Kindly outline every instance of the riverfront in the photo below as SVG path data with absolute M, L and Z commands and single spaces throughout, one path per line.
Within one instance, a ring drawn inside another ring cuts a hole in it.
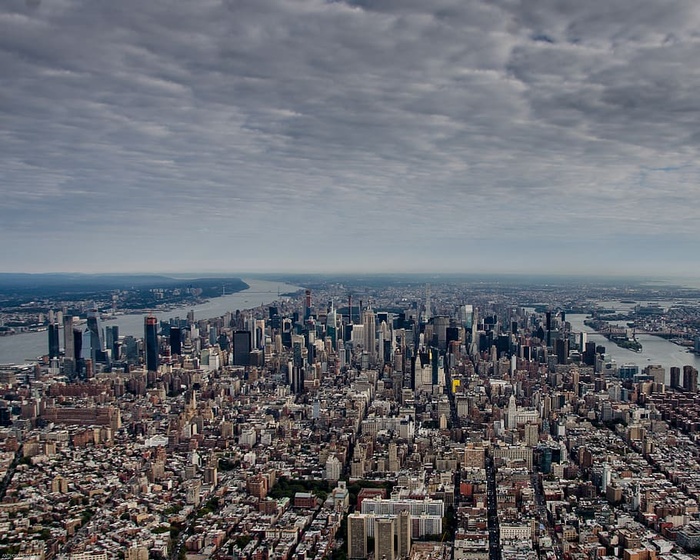
M 685 348 L 660 337 L 649 334 L 637 334 L 636 338 L 642 345 L 641 351 L 637 352 L 619 347 L 613 342 L 609 340 L 584 323 L 588 315 L 584 314 L 567 314 L 566 319 L 570 324 L 572 332 L 585 332 L 589 341 L 605 347 L 607 356 L 615 360 L 618 365 L 625 364 L 634 364 L 639 366 L 640 370 L 648 365 L 655 364 L 662 365 L 666 370 L 667 384 L 670 367 L 682 367 L 686 365 L 691 365 L 696 368 L 700 368 L 700 357 L 690 352 Z
M 258 279 L 244 279 L 249 288 L 234 294 L 213 298 L 201 304 L 175 308 L 156 315 L 159 320 L 165 320 L 176 317 L 185 318 L 188 312 L 193 311 L 196 319 L 206 319 L 221 316 L 230 311 L 243 310 L 271 303 L 280 298 L 281 294 L 295 292 L 303 288 L 285 283 Z M 26 361 L 35 361 L 38 357 L 47 353 L 48 344 L 46 331 L 22 333 L 10 336 L 0 337 L 0 364 L 20 364 Z M 149 313 L 141 313 L 119 315 L 113 319 L 103 321 L 103 326 L 118 326 L 121 336 L 133 336 L 139 338 L 144 336 L 144 319 Z

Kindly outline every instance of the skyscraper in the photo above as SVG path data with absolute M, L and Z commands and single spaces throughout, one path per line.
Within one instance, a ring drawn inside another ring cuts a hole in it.
M 126 335 L 123 342 L 125 350 L 124 351 L 126 360 L 130 364 L 136 364 L 138 361 L 138 347 L 136 338 L 132 336 Z
M 82 332 L 79 328 L 72 329 L 73 334 L 72 339 L 73 337 L 73 355 L 76 361 L 82 359 L 82 351 L 83 347 Z
M 375 552 L 375 559 L 380 560 L 384 559 L 389 560 L 395 560 L 395 554 L 394 543 L 396 535 L 396 517 L 375 517 L 374 524 Z
M 369 521 L 367 515 L 359 513 L 351 513 L 347 519 L 347 530 L 348 550 L 347 555 L 349 559 L 362 559 L 367 558 L 367 538 L 368 534 L 367 524 Z
M 698 392 L 698 370 L 690 365 L 685 365 L 683 368 L 683 387 L 686 391 L 694 393 Z
M 227 335 L 227 334 L 223 332 L 219 334 L 217 342 L 221 350 L 228 351 L 229 347 L 229 339 Z
M 64 362 L 64 368 L 67 373 L 80 375 L 82 373 L 84 364 L 83 349 L 83 331 L 78 327 L 72 329 L 73 337 L 73 350 L 74 360 L 68 360 Z
M 246 366 L 250 365 L 251 339 L 251 331 L 235 331 L 233 334 L 233 364 L 236 365 Z
M 595 342 L 588 342 L 588 340 L 585 344 L 585 348 L 583 358 L 583 360 L 586 365 L 593 366 L 595 365 L 596 346 Z
M 432 316 L 431 309 L 432 311 L 430 284 L 426 284 L 425 293 L 425 303 L 424 322 L 428 322 Z
M 330 309 L 327 315 L 326 324 L 326 332 L 327 336 L 331 339 L 332 348 L 336 349 L 337 341 L 337 314 L 335 309 L 332 303 L 331 304 Z
M 146 369 L 149 371 L 157 371 L 158 367 L 158 350 L 157 327 L 157 318 L 149 315 L 144 320 L 144 326 L 145 332 L 144 336 Z
M 73 333 L 73 316 L 66 314 L 63 319 L 64 337 L 64 353 L 65 359 L 75 360 L 74 336 Z
M 94 308 L 88 311 L 86 328 L 82 335 L 83 341 L 83 349 L 85 350 L 83 358 L 92 360 L 93 364 L 98 362 L 102 363 L 105 362 L 105 357 L 102 331 L 98 309 Z
M 302 342 L 298 340 L 294 340 L 292 344 L 293 356 L 293 363 L 295 367 L 301 368 L 304 363 L 302 349 Z
M 106 347 L 111 353 L 112 359 L 118 359 L 119 355 L 119 326 L 115 325 L 105 327 L 105 341 Z
M 670 368 L 670 387 L 676 389 L 681 387 L 681 368 L 674 366 Z
M 429 342 L 434 343 L 440 351 L 445 351 L 447 347 L 447 332 L 450 322 L 449 317 L 443 316 L 437 316 L 432 319 L 433 325 L 434 340 Z
M 555 351 L 557 359 L 558 364 L 566 364 L 568 360 L 569 352 L 569 339 L 559 338 L 555 340 Z
M 173 326 L 170 328 L 169 343 L 170 343 L 171 355 L 182 355 L 181 342 L 181 330 L 179 326 Z
M 402 511 L 397 518 L 398 546 L 397 553 L 400 558 L 406 558 L 410 555 L 411 547 L 411 539 L 412 533 L 411 529 L 412 523 L 410 513 L 407 511 Z
M 435 387 L 439 385 L 439 353 L 438 349 L 434 347 L 430 349 L 431 380 L 432 386 Z
M 304 319 L 308 319 L 311 315 L 311 290 L 307 289 L 306 291 L 305 289 L 304 310 Z
M 507 409 L 507 429 L 515 429 L 517 426 L 516 420 L 517 412 L 517 407 L 515 395 L 512 393 L 509 399 L 509 403 Z
M 304 369 L 301 367 L 292 365 L 289 371 L 289 375 L 290 391 L 294 394 L 299 394 L 303 393 L 304 389 Z
M 363 312 L 364 339 L 363 344 L 365 351 L 369 353 L 371 362 L 374 362 L 376 357 L 376 334 L 375 315 L 371 308 L 369 308 Z
M 50 323 L 48 326 L 48 341 L 49 359 L 58 358 L 60 350 L 59 347 L 59 325 L 55 323 Z

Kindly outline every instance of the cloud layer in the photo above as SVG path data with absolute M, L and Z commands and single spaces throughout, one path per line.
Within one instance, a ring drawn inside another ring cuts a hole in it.
M 700 141 L 700 6 L 693 0 L 566 1 L 360 0 L 221 0 L 177 1 L 11 0 L 0 4 L 0 229 L 2 270 L 310 270 L 466 270 L 625 273 L 700 273 L 693 251 L 700 234 L 698 148 Z

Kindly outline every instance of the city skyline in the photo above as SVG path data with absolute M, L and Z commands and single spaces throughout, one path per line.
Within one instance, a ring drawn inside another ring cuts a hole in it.
M 37 358 L 8 363 L 0 354 L 0 527 L 0 555 L 21 560 L 91 560 L 168 558 L 352 560 L 505 559 L 623 558 L 627 560 L 687 560 L 700 551 L 698 432 L 700 344 L 700 291 L 639 285 L 462 284 L 366 283 L 356 299 L 361 315 L 333 303 L 348 297 L 347 287 L 330 280 L 287 296 L 249 286 L 266 300 L 241 311 L 233 301 L 205 315 L 197 306 L 132 316 L 134 328 L 120 322 L 130 317 L 99 313 L 75 292 L 29 303 L 17 298 L 2 309 L 0 324 L 17 343 L 39 334 L 42 342 Z M 615 347 L 640 359 L 618 360 Z M 656 359 L 661 348 L 672 361 Z
M 351 1 L 214 0 L 193 4 L 123 1 L 117 7 L 81 0 L 12 0 L 0 6 L 0 68 L 4 77 L 0 108 L 0 172 L 4 195 L 0 200 L 0 272 L 177 272 L 188 270 L 219 272 L 459 272 L 669 276 L 700 276 L 700 265 L 690 261 L 700 229 L 692 200 L 697 191 L 699 107 L 697 98 L 700 8 L 692 2 L 549 2 L 526 7 L 504 0 L 493 2 L 359 0 Z

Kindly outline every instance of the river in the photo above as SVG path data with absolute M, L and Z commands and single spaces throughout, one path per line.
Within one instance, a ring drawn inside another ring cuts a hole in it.
M 585 325 L 584 321 L 588 316 L 584 314 L 573 314 L 567 313 L 566 319 L 571 325 L 572 332 L 587 332 L 587 340 L 606 347 L 606 354 L 615 360 L 618 365 L 625 364 L 637 364 L 640 371 L 649 364 L 661 364 L 666 370 L 666 384 L 670 383 L 670 367 L 682 367 L 686 365 L 691 365 L 700 370 L 700 356 L 690 353 L 686 349 L 667 340 L 650 334 L 637 334 L 637 339 L 642 345 L 642 352 L 636 352 L 621 348 L 601 335 L 596 333 L 594 329 Z
M 271 303 L 279 299 L 278 294 L 295 292 L 303 288 L 284 283 L 255 279 L 242 279 L 250 287 L 240 292 L 211 299 L 202 304 L 177 308 L 156 314 L 159 320 L 165 320 L 176 317 L 186 318 L 188 312 L 193 311 L 196 320 L 213 318 L 238 310 L 244 310 Z M 48 352 L 48 332 L 42 331 L 0 337 L 0 364 L 24 363 Z M 144 337 L 144 318 L 148 313 L 135 313 L 137 314 L 122 315 L 112 320 L 102 321 L 102 326 L 118 325 L 120 337 L 130 335 L 140 338 Z M 63 340 L 63 333 L 61 329 L 61 344 Z

